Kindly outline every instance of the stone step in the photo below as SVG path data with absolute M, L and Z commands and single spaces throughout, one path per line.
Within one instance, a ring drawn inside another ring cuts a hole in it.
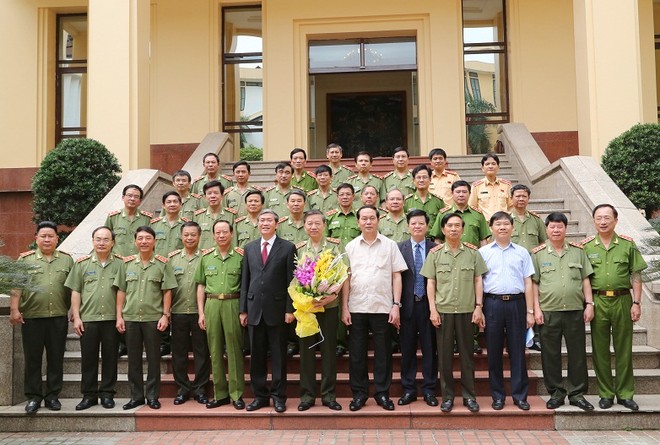
M 660 394 L 660 369 L 656 368 L 657 369 L 634 369 L 635 385 L 635 394 Z M 597 385 L 594 371 L 591 369 L 588 370 L 588 394 L 594 395 L 598 393 Z M 535 394 L 544 395 L 548 394 L 542 378 L 544 373 L 540 370 L 536 371 L 534 371 L 539 378 L 537 382 L 538 388 L 538 392 Z M 562 374 L 565 379 L 567 371 L 563 369 Z
M 640 407 L 639 411 L 633 412 L 617 404 L 607 410 L 600 410 L 597 405 L 599 398 L 595 396 L 586 397 L 596 408 L 594 412 L 587 413 L 574 406 L 566 405 L 554 411 L 555 430 L 607 430 L 612 431 L 633 430 L 650 430 L 657 429 L 660 424 L 660 394 L 641 394 L 634 397 Z M 543 398 L 547 400 L 548 396 Z
M 539 199 L 531 198 L 528 205 L 530 209 L 534 210 L 538 213 L 543 209 L 548 209 L 554 211 L 557 209 L 563 209 L 565 204 L 565 198 L 547 198 Z M 533 190 L 532 195 L 533 197 Z
M 646 345 L 633 345 L 633 369 L 656 369 L 660 368 L 660 350 Z M 542 369 L 541 360 L 541 352 L 532 350 L 528 350 L 527 359 L 527 363 L 528 369 L 534 370 L 538 370 Z M 591 345 L 586 348 L 587 356 L 587 365 L 588 369 L 593 369 L 593 358 Z M 562 350 L 562 369 L 567 369 L 567 355 L 565 346 Z M 614 353 L 613 348 L 610 348 L 611 356 L 612 369 L 614 369 Z

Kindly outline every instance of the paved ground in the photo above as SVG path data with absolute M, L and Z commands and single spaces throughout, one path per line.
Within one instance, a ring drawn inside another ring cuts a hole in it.
M 637 445 L 660 444 L 660 430 L 648 431 L 473 431 L 385 430 L 329 430 L 327 431 L 243 431 L 116 433 L 0 433 L 0 445 L 9 444 L 44 444 L 135 445 L 214 444 L 269 445 L 273 444 L 300 445 L 388 444 L 397 445 L 459 444 L 470 445 L 490 444 L 495 445 L 507 444 L 512 445 L 584 445 L 589 444 L 610 445 Z

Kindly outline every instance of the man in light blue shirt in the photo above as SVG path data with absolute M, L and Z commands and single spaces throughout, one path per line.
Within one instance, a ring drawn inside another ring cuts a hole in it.
M 488 272 L 483 276 L 484 296 L 484 313 L 486 321 L 486 343 L 488 351 L 489 379 L 493 409 L 500 410 L 504 407 L 506 396 L 503 374 L 503 344 L 506 337 L 511 369 L 511 391 L 514 404 L 523 410 L 529 410 L 529 405 L 527 401 L 528 381 L 525 357 L 525 342 L 526 330 L 534 324 L 532 277 L 534 270 L 530 255 L 525 248 L 511 242 L 513 227 L 513 219 L 508 213 L 500 211 L 492 215 L 489 225 L 495 241 L 478 249 L 488 268 Z

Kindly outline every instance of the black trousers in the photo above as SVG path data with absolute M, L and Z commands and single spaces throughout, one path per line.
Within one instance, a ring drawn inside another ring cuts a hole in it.
M 392 347 L 391 328 L 388 322 L 389 314 L 376 313 L 351 313 L 351 320 L 349 340 L 350 366 L 349 373 L 350 385 L 354 398 L 363 397 L 368 397 L 369 391 L 369 384 L 367 360 L 368 333 L 371 331 L 374 344 L 374 365 L 373 376 L 375 391 L 375 396 L 384 395 L 389 396 L 389 391 L 392 379 Z
M 443 400 L 453 400 L 454 396 L 453 359 L 453 344 L 456 339 L 460 360 L 462 395 L 464 399 L 476 399 L 473 351 L 473 334 L 472 313 L 441 313 L 441 326 L 436 330 L 437 346 L 438 350 L 441 390 Z
M 63 383 L 63 363 L 68 324 L 67 316 L 55 317 L 25 319 L 22 328 L 22 339 L 25 363 L 24 370 L 24 393 L 28 400 L 34 400 L 40 402 L 44 399 L 48 400 L 57 399 L 62 389 Z M 44 394 L 42 384 L 42 360 L 44 349 L 46 353 L 46 390 Z
M 187 396 L 191 393 L 195 395 L 203 395 L 209 382 L 211 364 L 206 333 L 198 326 L 198 314 L 171 314 L 171 338 L 173 373 L 175 382 L 178 388 L 178 394 Z M 188 354 L 192 339 L 195 378 L 191 383 L 187 371 L 188 365 Z
M 339 307 L 326 308 L 324 312 L 315 314 L 323 336 L 323 341 L 318 345 L 321 353 L 321 397 L 323 402 L 336 401 L 335 391 L 336 387 L 336 363 L 337 325 L 336 321 Z M 317 397 L 316 364 L 316 356 L 314 344 L 320 341 L 320 335 L 300 338 L 300 401 L 313 403 Z
M 271 398 L 275 401 L 286 401 L 287 376 L 286 371 L 286 356 L 287 334 L 288 324 L 283 324 L 269 327 L 262 318 L 258 325 L 248 325 L 251 347 L 250 374 L 252 391 L 256 399 L 267 400 Z M 270 349 L 271 354 L 272 380 L 270 391 L 266 384 L 268 371 L 267 364 L 267 354 Z
M 427 298 L 423 298 L 420 302 L 413 302 L 413 310 L 410 318 L 402 318 L 399 331 L 401 354 L 401 381 L 404 393 L 417 394 L 417 389 L 415 380 L 417 373 L 417 353 L 418 343 L 422 353 L 422 373 L 423 379 L 421 388 L 424 394 L 435 395 L 436 391 L 438 371 L 437 364 L 437 354 L 435 329 L 429 320 L 430 312 Z
M 145 393 L 142 358 L 143 350 L 146 352 L 147 366 L 146 397 L 149 400 L 158 399 L 160 394 L 160 345 L 161 333 L 157 328 L 157 322 L 134 322 L 126 321 L 126 340 L 128 352 L 128 377 L 131 395 L 131 399 L 136 400 L 141 400 L 145 398 Z
M 119 334 L 114 320 L 106 321 L 84 322 L 84 332 L 80 338 L 81 352 L 81 392 L 85 398 L 95 399 L 99 397 L 106 398 L 114 398 L 117 379 L 117 369 Z M 101 353 L 101 382 L 98 381 L 98 371 L 99 349 Z

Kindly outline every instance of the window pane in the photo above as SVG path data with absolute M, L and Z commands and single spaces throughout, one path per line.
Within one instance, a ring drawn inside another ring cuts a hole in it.
M 504 9 L 503 0 L 463 0 L 463 34 L 464 44 L 475 43 L 482 43 L 504 41 Z
M 365 65 L 369 66 L 407 65 L 416 66 L 416 44 L 415 39 L 406 40 L 396 39 L 379 39 L 375 41 L 373 40 L 365 42 Z
M 225 85 L 224 91 L 225 95 L 224 100 L 225 108 L 224 118 L 225 122 L 261 121 L 263 114 L 263 81 L 262 76 L 263 70 L 260 68 L 254 68 L 249 64 L 226 64 L 224 73 Z
M 261 7 L 256 8 L 226 8 L 224 11 L 224 42 L 223 47 L 225 53 L 245 53 L 262 52 L 262 28 Z
M 466 113 L 504 112 L 508 111 L 506 97 L 507 91 L 505 69 L 505 54 L 481 54 L 479 55 L 465 55 L 464 61 L 464 65 L 466 80 Z M 478 105 L 470 105 L 474 102 L 470 99 L 480 99 Z
M 87 16 L 62 16 L 60 20 L 58 58 L 60 60 L 83 60 L 87 59 Z
M 360 45 L 358 41 L 353 41 L 346 40 L 342 41 L 309 42 L 309 69 L 330 68 L 359 68 L 360 64 Z

